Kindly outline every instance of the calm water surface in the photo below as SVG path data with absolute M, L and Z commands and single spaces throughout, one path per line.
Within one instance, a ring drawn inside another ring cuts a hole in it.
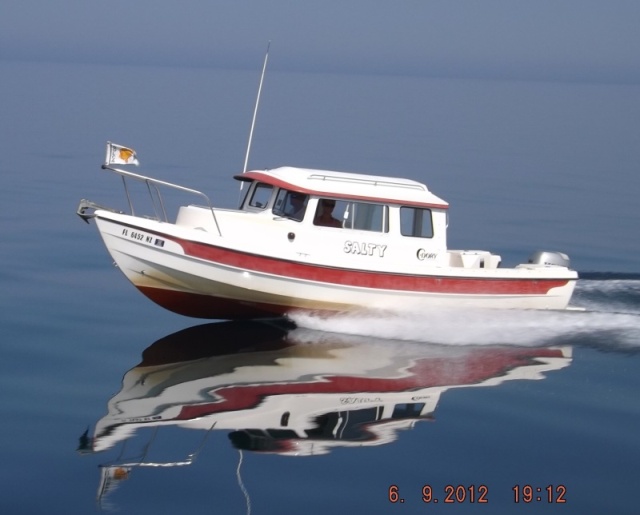
M 454 247 L 493 249 L 512 265 L 539 248 L 566 251 L 582 276 L 573 302 L 585 313 L 422 313 L 383 318 L 364 315 L 322 320 L 301 316 L 295 329 L 281 324 L 212 323 L 179 317 L 148 303 L 112 266 L 96 231 L 73 214 L 80 198 L 124 207 L 120 182 L 100 170 L 106 139 L 135 147 L 142 162 L 141 172 L 207 191 L 218 205 L 234 206 L 239 192 L 229 177 L 242 168 L 258 72 L 86 66 L 4 62 L 2 67 L 0 135 L 2 295 L 0 299 L 1 344 L 0 509 L 3 513 L 254 513 L 366 512 L 371 513 L 636 513 L 640 380 L 639 174 L 640 88 L 635 85 L 494 82 L 415 78 L 274 73 L 268 74 L 250 162 L 256 168 L 290 165 L 401 175 L 419 179 L 451 203 L 450 244 Z

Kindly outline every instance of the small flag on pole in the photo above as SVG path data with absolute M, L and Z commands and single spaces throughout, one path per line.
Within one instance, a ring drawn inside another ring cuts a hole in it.
M 138 166 L 139 162 L 137 158 L 136 153 L 133 149 L 109 142 L 107 142 L 107 148 L 106 152 L 105 165 L 120 164 L 129 164 Z

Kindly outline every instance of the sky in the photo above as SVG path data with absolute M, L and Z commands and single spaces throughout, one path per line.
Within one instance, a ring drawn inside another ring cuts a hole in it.
M 142 65 L 176 65 L 254 69 L 261 64 L 267 44 L 271 40 L 270 68 L 285 70 L 375 73 L 457 77 L 497 77 L 546 80 L 591 80 L 623 83 L 640 81 L 640 0 L 326 0 L 319 2 L 297 0 L 2 0 L 0 4 L 0 60 L 33 60 Z

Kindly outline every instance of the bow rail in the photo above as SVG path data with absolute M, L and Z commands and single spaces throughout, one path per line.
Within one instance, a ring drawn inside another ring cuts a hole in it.
M 206 194 L 200 191 L 169 182 L 157 179 L 110 166 L 103 164 L 102 169 L 111 171 L 122 177 L 123 184 L 129 206 L 131 216 L 136 216 L 136 214 L 127 183 L 127 178 L 144 183 L 147 187 L 155 215 L 155 219 L 159 221 L 170 222 L 165 208 L 165 204 L 159 187 L 164 187 L 180 191 L 198 196 L 204 199 L 208 208 L 212 215 L 218 234 L 221 236 L 220 228 L 213 207 L 209 198 Z M 89 219 L 95 217 L 95 210 L 107 210 L 112 212 L 123 213 L 121 211 L 99 205 L 91 201 L 82 198 L 76 212 L 85 222 L 89 223 Z M 93 212 L 87 212 L 90 208 Z

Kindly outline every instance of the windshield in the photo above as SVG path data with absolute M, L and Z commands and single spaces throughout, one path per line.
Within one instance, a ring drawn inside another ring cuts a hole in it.
M 278 193 L 273 209 L 273 213 L 278 216 L 283 216 L 301 222 L 304 217 L 309 196 L 305 194 L 297 192 L 282 189 Z

